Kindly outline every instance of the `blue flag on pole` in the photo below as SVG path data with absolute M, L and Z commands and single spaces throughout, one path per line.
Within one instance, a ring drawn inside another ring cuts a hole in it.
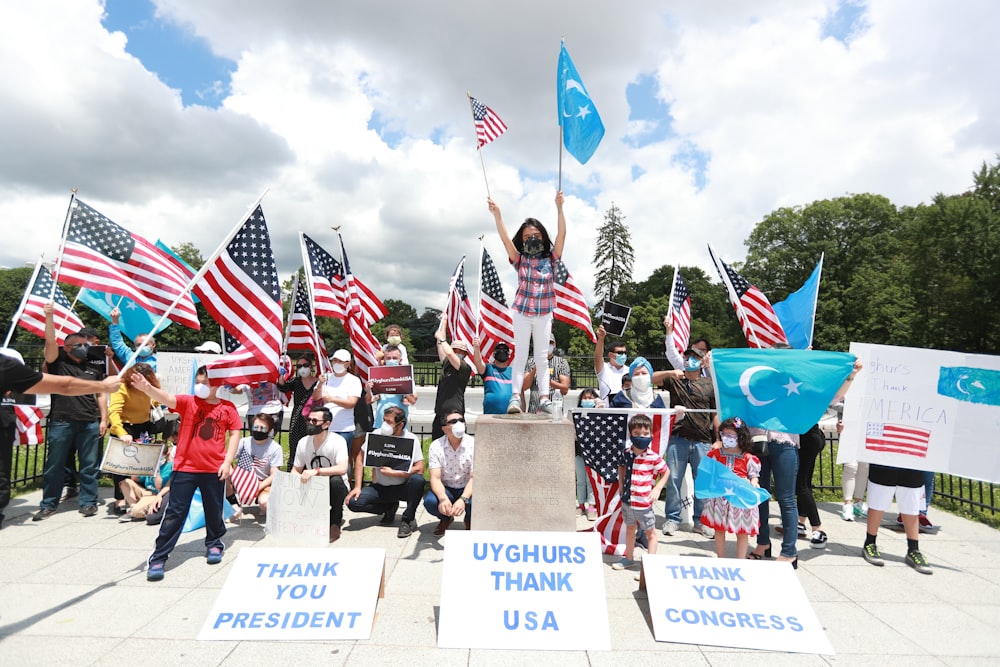
M 704 455 L 700 462 L 695 480 L 695 496 L 700 499 L 707 499 L 721 497 L 726 499 L 733 507 L 745 509 L 752 508 L 769 499 L 770 495 L 767 490 L 753 486 L 749 481 L 738 476 L 725 465 L 717 460 Z
M 150 333 L 155 323 L 160 320 L 160 316 L 155 316 L 145 310 L 129 297 L 83 288 L 79 292 L 78 300 L 85 305 L 109 321 L 111 320 L 111 311 L 117 306 L 120 310 L 119 328 L 128 339 L 134 340 L 137 335 Z M 159 333 L 172 323 L 167 318 L 155 333 Z
M 823 259 L 821 255 L 821 259 L 810 276 L 799 290 L 791 294 L 783 301 L 774 304 L 773 309 L 783 328 L 788 342 L 794 349 L 808 349 L 812 344 L 815 313 Z
M 715 383 L 720 421 L 738 415 L 750 426 L 783 432 L 801 434 L 817 423 L 853 368 L 855 358 L 853 354 L 836 352 L 780 349 L 718 349 L 711 352 L 712 377 Z
M 557 100 L 560 125 L 562 129 L 563 142 L 568 152 L 574 156 L 581 164 L 585 164 L 592 156 L 604 135 L 605 129 L 598 113 L 566 49 L 562 41 L 558 64 L 557 79 Z

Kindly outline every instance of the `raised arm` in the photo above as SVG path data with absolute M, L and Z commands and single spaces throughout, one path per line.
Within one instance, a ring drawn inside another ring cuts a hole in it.
M 597 329 L 596 335 L 597 341 L 595 344 L 594 353 L 594 369 L 596 374 L 600 375 L 604 367 L 604 343 L 606 335 L 606 331 L 602 324 Z
M 480 346 L 480 341 L 479 337 L 474 337 L 472 342 L 473 348 L 473 360 L 477 373 L 481 376 L 485 373 L 486 367 L 485 363 L 482 357 Z
M 566 222 L 563 210 L 564 196 L 562 191 L 557 191 L 555 200 L 557 211 L 557 233 L 553 248 L 553 255 L 557 258 L 561 258 L 563 254 L 563 250 L 566 236 Z
M 498 233 L 503 243 L 509 259 L 511 263 L 515 263 L 519 259 L 519 254 L 510 237 L 506 229 L 499 206 L 490 198 L 488 198 L 488 206 L 490 211 L 494 217 Z

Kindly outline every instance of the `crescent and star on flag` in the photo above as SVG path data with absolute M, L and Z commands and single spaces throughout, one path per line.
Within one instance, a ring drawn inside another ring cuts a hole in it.
M 750 386 L 754 375 L 760 372 L 770 372 L 779 373 L 781 372 L 771 366 L 761 365 L 756 365 L 748 368 L 741 374 L 739 382 L 739 387 L 749 403 L 756 407 L 764 406 L 774 402 L 778 398 L 772 398 L 768 400 L 761 400 L 754 396 Z M 788 392 L 784 398 L 790 397 L 793 394 L 799 394 L 799 387 L 804 383 L 795 381 L 793 377 L 789 376 L 786 384 L 780 386 Z

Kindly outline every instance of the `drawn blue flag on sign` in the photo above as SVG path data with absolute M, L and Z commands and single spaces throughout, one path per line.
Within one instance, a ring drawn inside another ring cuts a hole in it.
M 1000 406 L 1000 371 L 987 369 L 961 366 L 963 367 L 941 367 L 939 373 L 937 394 L 961 401 L 985 405 Z
M 747 480 L 740 477 L 722 463 L 705 455 L 700 462 L 695 480 L 695 497 L 705 499 L 721 497 L 726 499 L 733 507 L 747 509 L 754 507 L 770 499 L 770 495 L 767 490 L 755 487 Z
M 810 276 L 799 290 L 789 295 L 784 301 L 773 304 L 773 310 L 784 330 L 788 342 L 794 349 L 808 349 L 812 344 L 815 314 L 823 260 L 822 257 Z
M 574 156 L 581 164 L 585 164 L 592 156 L 604 135 L 605 129 L 598 113 L 569 55 L 563 41 L 560 52 L 557 75 L 557 101 L 560 125 L 562 129 L 563 142 L 568 152 Z
M 749 426 L 784 432 L 802 434 L 817 423 L 852 369 L 856 357 L 849 353 L 780 349 L 718 349 L 711 352 L 712 377 L 715 384 L 720 420 L 739 415 Z

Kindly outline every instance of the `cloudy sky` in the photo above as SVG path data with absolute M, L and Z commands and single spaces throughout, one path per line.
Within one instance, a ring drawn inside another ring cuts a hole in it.
M 642 280 L 659 265 L 681 263 L 710 267 L 704 243 L 712 240 L 725 260 L 743 260 L 745 239 L 757 221 L 774 209 L 863 191 L 883 194 L 898 204 L 918 204 L 937 192 L 958 193 L 971 186 L 971 171 L 1000 151 L 1000 95 L 993 72 L 1000 57 L 1000 6 L 993 0 L 944 3 L 927 0 L 790 0 L 505 2 L 260 0 L 41 0 L 0 4 L 0 79 L 6 98 L 0 108 L 0 266 L 22 266 L 40 254 L 55 257 L 70 191 L 133 232 L 174 245 L 192 241 L 207 257 L 266 188 L 263 204 L 281 277 L 300 267 L 299 230 L 332 250 L 337 246 L 331 226 L 341 225 L 353 268 L 382 298 L 400 298 L 418 307 L 443 307 L 450 272 L 463 254 L 469 255 L 468 285 L 475 293 L 480 234 L 498 263 L 504 256 L 486 205 L 486 187 L 465 91 L 491 106 L 511 129 L 483 151 L 489 187 L 512 229 L 527 215 L 554 224 L 560 152 L 554 81 L 562 36 L 608 130 L 602 143 L 586 166 L 564 153 L 561 173 L 569 225 L 566 262 L 584 288 L 592 286 L 595 233 L 612 201 L 624 212 L 637 252 L 635 277 Z M 509 296 L 514 272 L 503 272 Z

